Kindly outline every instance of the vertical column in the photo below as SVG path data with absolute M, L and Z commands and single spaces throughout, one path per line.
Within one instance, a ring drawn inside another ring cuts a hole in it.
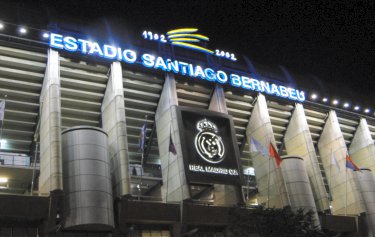
M 49 194 L 50 191 L 63 189 L 62 164 L 61 137 L 61 105 L 60 82 L 59 56 L 58 52 L 50 49 L 48 51 L 48 60 L 40 98 L 40 167 L 41 172 L 39 180 L 39 192 L 42 194 Z
M 239 187 L 232 185 L 227 185 L 216 184 L 214 187 L 215 201 L 214 199 L 215 205 L 234 205 L 240 202 L 242 198 L 241 196 L 241 192 L 240 187 Z M 209 109 L 210 110 L 223 113 L 228 114 L 225 99 L 224 91 L 222 87 L 216 84 L 215 89 L 210 102 Z
M 310 182 L 308 177 L 303 158 L 299 157 L 287 156 L 289 157 L 283 157 L 283 161 L 281 165 L 283 177 L 285 181 L 290 199 L 292 210 L 297 211 L 302 208 L 306 212 L 311 210 L 314 212 L 313 217 L 313 221 L 316 226 L 320 225 L 316 207 L 314 200 Z
M 101 108 L 102 116 L 102 125 L 103 129 L 108 135 L 109 155 L 112 166 L 111 169 L 114 176 L 114 180 L 112 180 L 115 192 L 115 196 L 120 196 L 130 194 L 130 183 L 129 164 L 128 147 L 126 126 L 126 122 L 124 98 L 121 63 L 115 61 L 111 66 L 110 74 Z
M 166 76 L 155 117 L 160 158 L 163 178 L 162 197 L 164 202 L 177 201 L 181 201 L 190 197 L 189 188 L 186 180 L 180 138 L 176 113 L 176 107 L 178 103 L 175 80 L 174 75 L 168 73 Z M 177 154 L 175 155 L 168 151 L 171 138 L 175 146 Z
M 318 211 L 323 211 L 329 209 L 329 198 L 325 188 L 323 178 L 321 173 L 314 146 L 309 129 L 305 115 L 303 107 L 301 104 L 296 104 L 295 109 L 291 118 L 287 129 L 284 138 L 285 147 L 287 151 L 288 155 L 297 156 L 303 158 L 307 173 L 312 186 L 312 190 L 314 195 L 314 198 Z
M 374 236 L 375 232 L 375 182 L 372 173 L 370 169 L 362 169 L 354 172 L 356 177 L 364 204 L 366 210 L 366 214 L 368 225 L 367 225 L 370 231 L 368 232 L 370 232 L 368 236 Z
M 375 177 L 375 147 L 374 142 L 372 139 L 370 131 L 368 127 L 366 119 L 362 118 L 356 131 L 353 139 L 349 149 L 349 152 L 353 161 L 354 161 L 357 166 L 361 167 L 365 167 L 371 169 L 374 177 Z
M 256 177 L 259 194 L 258 197 L 258 202 L 267 206 L 267 200 L 269 196 L 269 207 L 273 207 L 280 208 L 289 204 L 282 175 L 280 169 L 276 167 L 275 161 L 271 158 L 262 156 L 260 153 L 252 152 L 251 154 Z M 252 112 L 251 117 L 246 130 L 246 136 L 249 144 L 251 144 L 251 138 L 254 138 L 268 150 L 270 142 L 275 146 L 275 140 L 265 97 L 260 93 Z
M 354 183 L 352 170 L 346 168 L 346 159 L 347 149 L 343 135 L 341 131 L 335 111 L 330 111 L 329 115 L 318 143 L 318 147 L 327 177 L 333 201 L 332 202 L 332 210 L 333 214 L 357 214 L 361 212 L 359 194 Z M 337 159 L 334 163 L 332 159 Z M 333 164 L 337 161 L 338 165 Z

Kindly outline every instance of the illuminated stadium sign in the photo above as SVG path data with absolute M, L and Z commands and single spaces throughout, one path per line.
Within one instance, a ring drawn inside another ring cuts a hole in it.
M 182 154 L 184 162 L 185 172 L 188 182 L 193 183 L 209 183 L 232 184 L 240 183 L 242 174 L 240 158 L 232 117 L 226 114 L 213 111 L 199 109 L 180 106 L 176 106 L 176 112 L 180 134 Z
M 305 92 L 289 87 L 278 85 L 246 76 L 233 73 L 229 73 L 222 70 L 216 70 L 212 68 L 194 64 L 169 58 L 164 58 L 160 56 L 149 53 L 144 53 L 140 55 L 133 49 L 125 49 L 111 45 L 105 44 L 102 45 L 96 42 L 72 37 L 54 33 L 51 33 L 49 43 L 50 47 L 71 52 L 79 52 L 82 54 L 102 57 L 111 60 L 123 61 L 128 64 L 139 64 L 146 68 L 150 68 L 156 70 L 160 70 L 199 79 L 222 84 L 229 84 L 236 87 L 251 91 L 255 91 L 288 99 L 301 102 L 305 101 Z M 155 35 L 152 36 L 156 39 Z
M 157 41 L 161 43 L 169 43 L 172 45 L 181 47 L 214 55 L 234 61 L 238 61 L 234 54 L 226 51 L 217 49 L 214 51 L 205 47 L 195 44 L 197 43 L 208 42 L 209 38 L 206 36 L 197 33 L 198 29 L 196 28 L 180 28 L 173 30 L 167 32 L 166 36 L 163 34 L 154 33 L 150 31 L 143 31 L 142 35 L 145 39 L 153 41 Z

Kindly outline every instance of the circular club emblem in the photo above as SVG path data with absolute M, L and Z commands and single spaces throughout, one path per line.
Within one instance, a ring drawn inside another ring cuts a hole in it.
M 224 158 L 225 149 L 221 137 L 217 134 L 218 130 L 216 125 L 212 122 L 206 119 L 203 119 L 197 123 L 197 128 L 199 131 L 195 138 L 195 146 L 197 151 L 201 158 L 210 163 L 220 163 Z

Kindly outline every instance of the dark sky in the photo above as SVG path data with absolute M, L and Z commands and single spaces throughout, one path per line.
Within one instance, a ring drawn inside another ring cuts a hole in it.
M 34 1 L 30 6 L 30 2 L 18 2 L 22 7 L 39 7 L 46 13 L 46 17 L 51 19 L 57 16 L 65 16 L 85 19 L 92 25 L 105 19 L 114 20 L 141 30 L 149 29 L 161 32 L 180 27 L 198 27 L 202 33 L 209 36 L 214 47 L 227 49 L 239 54 L 246 54 L 253 60 L 264 64 L 275 65 L 282 65 L 291 70 L 306 74 L 313 74 L 320 78 L 323 84 L 328 83 L 341 89 L 331 92 L 345 99 L 346 94 L 358 94 L 360 99 L 368 97 L 371 104 L 375 95 L 375 1 L 330 1 L 326 0 L 302 1 L 276 1 L 254 0 L 245 1 L 227 0 L 206 1 L 202 0 L 168 1 L 146 1 L 142 0 L 132 1 L 121 0 L 117 1 L 99 0 L 94 1 L 64 0 L 55 1 Z

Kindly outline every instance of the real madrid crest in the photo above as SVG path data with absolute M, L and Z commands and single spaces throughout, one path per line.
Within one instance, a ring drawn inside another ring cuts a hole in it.
M 198 153 L 204 160 L 210 163 L 215 163 L 213 164 L 220 163 L 224 158 L 225 148 L 221 137 L 217 134 L 218 132 L 217 126 L 212 122 L 206 119 L 202 119 L 204 120 L 199 121 L 196 126 L 199 131 L 195 138 L 195 146 Z

